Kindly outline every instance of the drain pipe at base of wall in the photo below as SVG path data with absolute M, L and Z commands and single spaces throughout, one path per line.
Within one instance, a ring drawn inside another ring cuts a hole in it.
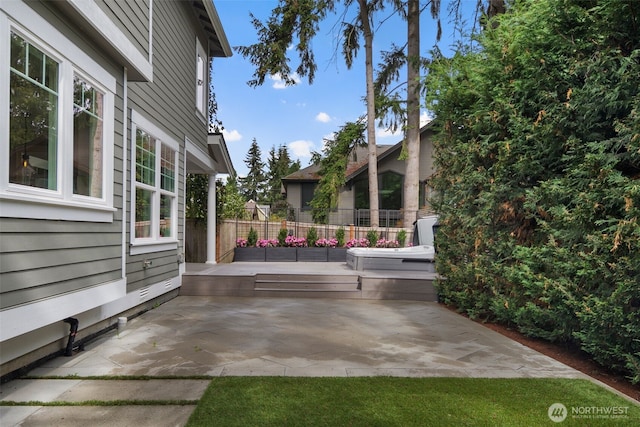
M 73 345 L 78 328 L 79 322 L 76 318 L 69 317 L 62 320 L 66 323 L 70 323 L 70 330 L 66 350 L 64 356 L 72 356 Z

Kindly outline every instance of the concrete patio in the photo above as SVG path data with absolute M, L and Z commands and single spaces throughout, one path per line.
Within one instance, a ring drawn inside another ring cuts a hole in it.
M 484 377 L 507 378 L 516 377 L 589 378 L 583 374 L 432 302 L 414 301 L 310 298 L 268 298 L 180 296 L 129 321 L 124 329 L 112 331 L 87 344 L 85 350 L 71 357 L 58 357 L 32 370 L 29 375 L 35 379 L 17 379 L 2 385 L 1 396 L 4 401 L 74 401 L 128 399 L 151 400 L 181 399 L 198 401 L 209 380 L 184 380 L 185 376 L 331 376 Z M 195 406 L 123 406 L 109 407 L 63 406 L 48 407 L 30 406 L 0 407 L 1 425 L 130 426 L 184 425 Z M 176 379 L 101 381 L 82 377 L 115 375 L 180 376 Z M 68 379 L 37 379 L 52 376 L 72 376 Z

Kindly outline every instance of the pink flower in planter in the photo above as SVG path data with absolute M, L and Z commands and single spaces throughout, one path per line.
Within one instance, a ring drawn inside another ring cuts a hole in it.
M 380 248 L 397 248 L 399 247 L 399 243 L 397 240 L 393 240 L 379 239 L 376 243 L 375 247 Z
M 307 247 L 307 242 L 305 238 L 298 238 L 294 236 L 287 236 L 285 240 L 285 246 L 288 247 Z
M 259 239 L 256 244 L 257 247 L 273 247 L 277 246 L 278 242 L 277 239 Z
M 315 246 L 320 247 L 330 247 L 334 248 L 336 247 L 338 242 L 336 238 L 326 239 L 322 238 L 318 240 L 317 240 L 315 244 Z
M 347 248 L 356 247 L 368 247 L 369 245 L 369 240 L 365 238 L 362 238 L 358 239 L 352 239 L 347 242 L 346 245 Z
M 247 247 L 247 240 L 242 238 L 238 238 L 237 240 L 236 238 L 236 247 Z

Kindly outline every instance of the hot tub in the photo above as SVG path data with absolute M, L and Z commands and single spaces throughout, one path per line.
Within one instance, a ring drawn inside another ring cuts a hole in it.
M 435 214 L 418 219 L 414 224 L 413 239 L 413 246 L 401 248 L 351 248 L 346 251 L 347 265 L 354 270 L 399 270 L 436 272 L 434 263 L 435 253 L 433 228 L 438 218 Z
M 351 248 L 347 250 L 346 259 L 347 265 L 354 270 L 362 271 L 365 270 L 397 270 L 422 271 L 435 272 L 435 266 L 434 262 L 435 252 L 433 245 L 422 245 L 402 248 Z

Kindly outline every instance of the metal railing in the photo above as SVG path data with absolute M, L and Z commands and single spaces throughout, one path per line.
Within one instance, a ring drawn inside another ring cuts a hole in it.
M 407 234 L 407 242 L 410 242 L 413 224 L 403 224 L 403 211 L 397 210 L 379 210 L 379 227 L 370 227 L 370 209 L 335 209 L 328 212 L 326 223 L 314 223 L 311 210 L 290 208 L 285 218 L 278 217 L 273 215 L 269 216 L 267 210 L 257 208 L 247 210 L 235 219 L 235 233 L 236 239 L 241 238 L 246 239 L 252 227 L 258 233 L 258 239 L 276 239 L 281 229 L 288 229 L 288 234 L 298 237 L 305 237 L 311 228 L 315 228 L 318 238 L 330 239 L 335 236 L 336 231 L 340 228 L 345 229 L 345 240 L 364 238 L 370 230 L 376 231 L 379 237 L 389 240 L 396 240 L 397 233 L 403 229 Z

